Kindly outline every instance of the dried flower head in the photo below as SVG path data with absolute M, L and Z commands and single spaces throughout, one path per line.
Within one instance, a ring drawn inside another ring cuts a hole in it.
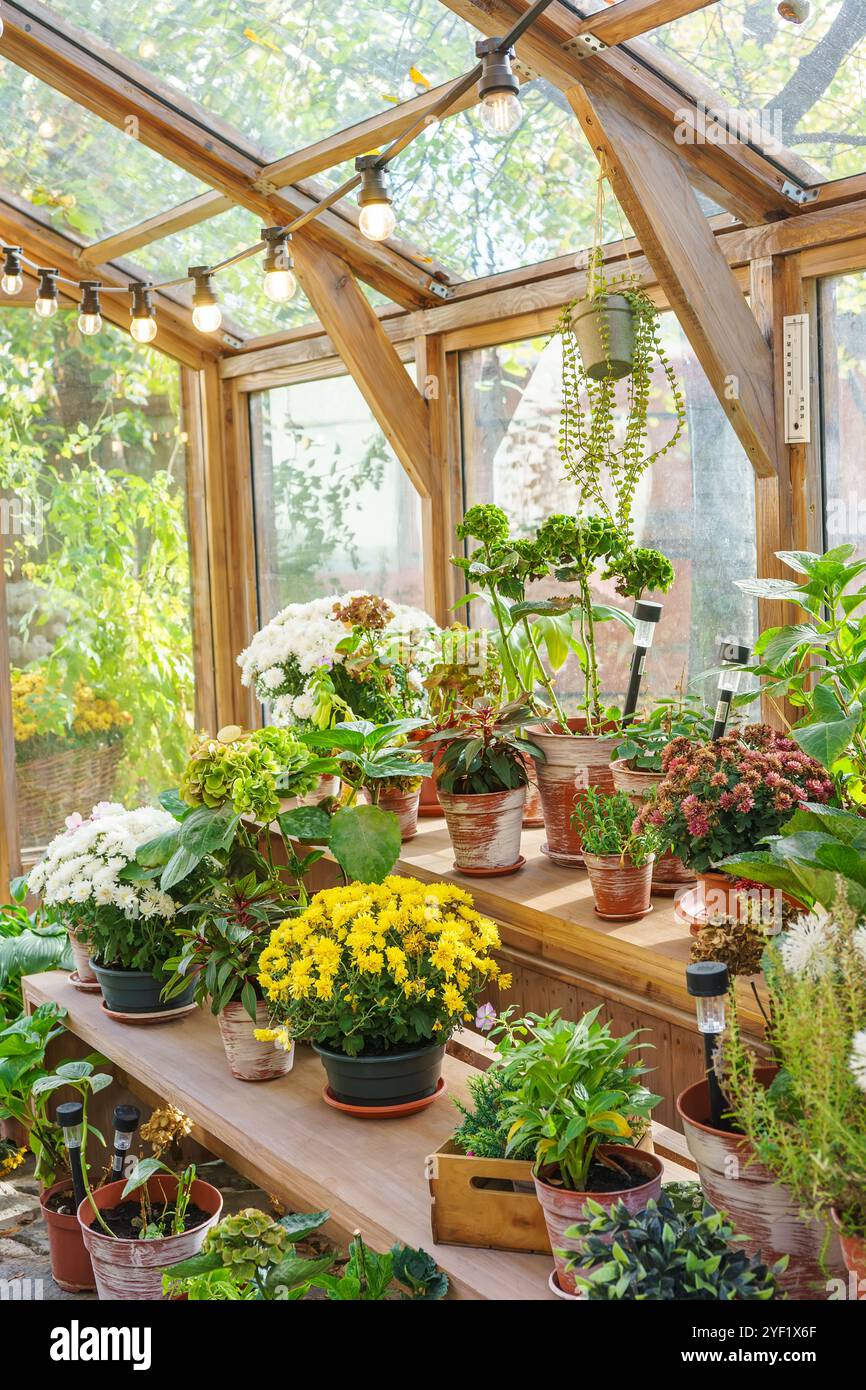
M 151 1145 L 154 1157 L 159 1158 L 170 1145 L 191 1134 L 192 1124 L 191 1119 L 173 1106 L 169 1105 L 153 1111 L 150 1117 L 141 1127 L 141 1138 Z

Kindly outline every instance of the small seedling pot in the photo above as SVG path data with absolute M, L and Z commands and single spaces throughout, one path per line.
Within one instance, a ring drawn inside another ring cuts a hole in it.
M 84 939 L 78 936 L 73 929 L 68 928 L 67 932 L 75 971 L 81 984 L 97 984 L 97 978 L 91 963 L 89 948 Z
M 831 1213 L 833 1223 L 839 1234 L 839 1242 L 844 1262 L 849 1275 L 853 1275 L 856 1281 L 856 1288 L 853 1295 L 859 1301 L 866 1301 L 866 1238 L 859 1236 L 847 1236 L 842 1233 L 841 1226 L 837 1212 L 833 1209 Z

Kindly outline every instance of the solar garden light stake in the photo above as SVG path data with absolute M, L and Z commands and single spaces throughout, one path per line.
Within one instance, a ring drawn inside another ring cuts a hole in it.
M 731 1128 L 723 1116 L 727 1107 L 715 1072 L 715 1056 L 719 1039 L 725 1028 L 726 999 L 729 987 L 728 966 L 721 961 L 702 961 L 686 966 L 687 992 L 695 999 L 698 1030 L 703 1038 L 706 1075 L 709 1092 L 711 1124 L 713 1128 L 724 1131 Z
M 722 640 L 719 645 L 717 656 L 719 661 L 730 667 L 720 674 L 718 689 L 719 693 L 711 735 L 711 739 L 715 741 L 724 735 L 729 717 L 732 702 L 739 690 L 743 674 L 742 667 L 750 660 L 751 648 L 732 640 Z
M 644 671 L 647 653 L 652 645 L 656 627 L 660 620 L 662 612 L 662 604 L 645 600 L 636 600 L 633 612 L 635 627 L 633 638 L 634 651 L 632 658 L 629 680 L 624 706 L 622 720 L 623 726 L 631 721 L 635 712 Z
M 132 1141 L 141 1119 L 141 1111 L 134 1105 L 122 1104 L 115 1107 L 113 1114 L 114 1134 L 110 1181 L 117 1181 L 123 1178 L 124 1163 L 131 1147 Z
M 85 1200 L 87 1193 L 83 1164 L 83 1154 L 82 1150 L 84 1110 L 83 1104 L 80 1100 L 61 1103 L 56 1107 L 56 1121 L 62 1127 L 64 1144 L 67 1151 L 76 1208 Z

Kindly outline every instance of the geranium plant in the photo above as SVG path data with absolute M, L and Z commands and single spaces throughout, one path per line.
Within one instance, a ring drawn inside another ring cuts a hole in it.
M 278 925 L 261 957 L 260 983 L 276 1021 L 287 1025 L 293 1039 L 308 1038 L 346 1055 L 381 1054 L 445 1041 L 457 1027 L 472 1017 L 475 997 L 486 984 L 497 979 L 505 989 L 510 979 L 502 975 L 492 954 L 501 944 L 496 923 L 474 910 L 470 895 L 455 885 L 390 877 L 380 884 L 355 883 L 318 892 L 303 913 Z
M 654 796 L 640 809 L 635 823 L 638 830 L 655 827 L 684 863 L 701 873 L 728 856 L 754 848 L 764 837 L 776 833 L 798 805 L 808 802 L 829 802 L 834 795 L 833 782 L 822 766 L 800 749 L 794 741 L 764 725 L 754 725 L 710 743 L 698 743 L 686 738 L 673 739 L 662 755 L 663 778 Z
M 422 684 L 437 654 L 439 630 L 429 614 L 358 591 L 288 606 L 254 636 L 248 648 L 238 657 L 243 683 L 254 688 L 260 700 L 269 704 L 274 724 L 325 729 L 340 721 L 365 718 L 379 723 L 424 712 L 426 695 Z

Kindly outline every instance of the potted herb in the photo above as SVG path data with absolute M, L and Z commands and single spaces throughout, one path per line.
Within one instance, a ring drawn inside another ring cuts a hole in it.
M 181 1007 L 190 1002 L 192 989 L 167 1006 L 161 1001 L 162 967 L 174 950 L 173 923 L 179 905 L 174 895 L 161 889 L 152 873 L 141 871 L 135 859 L 139 848 L 177 829 L 174 817 L 164 809 L 145 806 L 129 811 L 118 805 L 104 804 L 96 806 L 88 819 L 71 818 L 70 826 L 50 843 L 40 863 L 29 873 L 29 887 L 49 907 L 62 907 L 72 929 L 87 940 L 93 967 L 103 991 L 106 1007 L 120 1014 L 154 1013 Z
M 525 705 L 484 705 L 459 709 L 451 725 L 432 734 L 429 741 L 442 749 L 436 768 L 437 790 L 455 854 L 455 869 L 468 875 L 491 876 L 515 872 L 525 862 L 519 851 L 528 778 L 525 757 L 542 756 L 535 745 L 519 737 L 530 713 Z
M 471 897 L 457 886 L 391 876 L 382 884 L 355 883 L 317 893 L 304 913 L 277 926 L 261 957 L 260 985 L 270 1004 L 275 1026 L 285 1026 L 294 1040 L 309 1039 L 323 1061 L 329 1082 L 325 1098 L 343 1108 L 396 1108 L 432 1100 L 441 1090 L 440 1076 L 445 1042 L 474 1006 L 475 997 L 488 982 L 498 977 L 503 988 L 510 984 L 491 955 L 501 944 L 495 923 L 473 910 Z
M 637 920 L 652 911 L 651 900 L 653 865 L 662 841 L 657 832 L 650 827 L 634 834 L 634 808 L 629 797 L 623 792 L 608 794 L 590 787 L 573 811 L 573 822 L 580 836 L 584 861 L 593 891 L 596 915 L 608 920 L 621 921 Z
M 627 1300 L 684 1301 L 712 1300 L 765 1301 L 781 1297 L 779 1279 L 787 1265 L 784 1258 L 770 1266 L 742 1249 L 743 1236 L 738 1236 L 724 1215 L 703 1203 L 697 1211 L 676 1201 L 663 1188 L 660 1197 L 650 1200 L 643 1210 L 635 1211 L 621 1203 L 607 1209 L 594 1200 L 587 1201 L 584 1218 L 567 1232 L 580 1245 L 580 1254 L 569 1261 L 578 1286 L 589 1301 Z
M 566 1232 L 583 1214 L 589 1196 L 608 1208 L 621 1201 L 631 1210 L 640 1210 L 661 1192 L 662 1163 L 655 1155 L 633 1149 L 633 1117 L 646 1117 L 661 1098 L 650 1093 L 639 1080 L 648 1069 L 625 1059 L 644 1045 L 636 1041 L 636 1032 L 619 1039 L 612 1037 L 609 1024 L 599 1024 L 597 1008 L 575 1023 L 561 1018 L 557 1011 L 545 1017 L 532 1014 L 513 1022 L 506 1014 L 499 1030 L 498 1046 L 502 1056 L 509 1099 L 503 1121 L 507 1128 L 507 1153 L 532 1142 L 535 1147 L 534 1179 L 538 1198 L 544 1210 L 560 1288 L 573 1295 L 576 1281 L 568 1254 L 580 1247 Z
M 99 1298 L 126 1301 L 160 1301 L 163 1297 L 163 1271 L 190 1258 L 200 1250 L 208 1230 L 219 1220 L 223 1203 L 219 1190 L 196 1176 L 195 1165 L 190 1165 L 178 1176 L 155 1158 L 139 1159 L 129 1178 L 89 1190 L 78 1209 L 78 1219 L 86 1248 L 91 1257 Z
M 635 825 L 640 831 L 653 826 L 681 859 L 701 879 L 704 895 L 713 890 L 726 894 L 732 885 L 727 875 L 711 872 L 725 857 L 752 850 L 766 837 L 777 832 L 797 806 L 808 801 L 829 802 L 834 798 L 833 782 L 823 768 L 787 737 L 763 725 L 754 725 L 705 745 L 686 738 L 675 738 L 662 753 L 663 777 L 654 799 L 642 806 Z

